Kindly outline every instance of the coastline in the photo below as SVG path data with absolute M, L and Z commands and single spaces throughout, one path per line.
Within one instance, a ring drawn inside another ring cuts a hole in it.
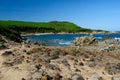
M 72 33 L 64 32 L 52 33 L 54 32 L 46 33 L 21 33 L 21 36 L 26 36 L 39 35 L 44 35 L 57 34 L 94 34 L 92 35 L 97 34 L 120 34 L 120 32 L 99 32 L 93 31 L 95 32 L 80 32 Z
M 104 32 L 81 32 L 71 33 L 65 32 L 61 32 L 55 33 L 52 32 L 48 33 L 21 33 L 21 36 L 26 36 L 39 35 L 43 35 L 56 34 L 109 34 L 113 33 L 114 34 L 118 34 L 116 32 L 112 33 L 114 32 L 106 32 L 108 33 Z
M 1 49 L 0 52 L 0 76 L 0 80 L 25 80 L 36 80 L 36 79 L 40 80 L 44 78 L 45 78 L 45 80 L 49 79 L 50 77 L 54 79 L 57 77 L 62 79 L 63 80 L 71 79 L 72 80 L 80 79 L 87 80 L 85 79 L 92 80 L 98 80 L 99 78 L 105 80 L 111 80 L 112 78 L 116 78 L 116 76 L 119 76 L 120 69 L 118 68 L 119 66 L 120 61 L 119 55 L 120 57 L 119 51 L 120 53 L 120 47 L 118 43 L 113 40 L 115 42 L 113 43 L 108 43 L 112 41 L 110 40 L 99 42 L 94 42 L 93 37 L 88 37 L 88 38 L 83 37 L 73 43 L 74 45 L 69 46 L 65 47 L 57 47 L 51 46 L 53 47 L 39 45 L 37 44 L 31 44 L 23 43 L 15 45 L 11 44 L 8 45 L 10 46 L 9 48 Z M 85 43 L 83 41 L 87 39 L 87 43 Z M 92 40 L 93 43 L 91 44 L 91 40 Z M 90 41 L 90 44 L 87 44 L 89 43 Z M 83 45 L 78 45 L 81 44 Z M 114 67 L 114 71 L 113 69 Z M 117 67 L 117 71 L 116 69 Z

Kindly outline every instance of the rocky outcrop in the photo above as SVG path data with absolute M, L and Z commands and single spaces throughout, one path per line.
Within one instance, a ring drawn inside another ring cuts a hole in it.
M 1 35 L 0 36 L 5 36 L 2 38 L 4 41 L 11 40 L 16 42 L 20 42 L 18 43 L 22 42 L 23 39 L 22 38 L 19 32 L 17 32 L 17 31 L 5 28 L 0 28 L 0 33 Z
M 85 36 L 76 38 L 73 42 L 72 45 L 75 46 L 81 46 L 94 44 L 98 41 L 92 36 L 94 35 L 89 35 L 91 36 Z
M 0 50 L 8 48 L 7 47 L 7 46 L 3 44 L 0 44 Z
M 103 41 L 99 41 L 95 40 L 93 36 L 86 36 L 78 39 L 81 42 L 79 42 L 73 46 L 61 47 L 50 47 L 34 44 L 29 44 L 23 43 L 25 44 L 19 44 L 16 46 L 1 50 L 0 61 L 0 71 L 2 75 L 4 74 L 3 78 L 0 78 L 0 80 L 8 80 L 9 78 L 6 79 L 6 77 L 10 77 L 12 75 L 11 74 L 15 73 L 12 77 L 17 73 L 18 74 L 19 74 L 20 78 L 14 80 L 119 80 L 120 68 L 120 48 L 119 41 L 112 39 Z M 9 72 L 9 71 L 13 73 L 11 73 L 7 74 L 6 71 Z M 24 72 L 25 71 L 26 71 L 30 74 L 29 75 Z M 14 79 L 12 78 L 9 80 L 13 80 Z M 27 77 L 25 76 L 23 75 L 27 75 Z
M 103 40 L 100 41 L 95 39 L 93 36 L 94 35 L 89 35 L 91 36 L 85 36 L 77 38 L 73 41 L 72 46 L 77 46 L 79 50 L 80 46 L 82 49 L 82 47 L 86 48 L 90 50 L 91 49 L 92 50 L 96 50 L 98 52 L 111 52 L 117 50 L 118 50 L 118 49 L 120 46 L 119 47 L 120 41 L 119 40 L 112 38 L 110 38 Z

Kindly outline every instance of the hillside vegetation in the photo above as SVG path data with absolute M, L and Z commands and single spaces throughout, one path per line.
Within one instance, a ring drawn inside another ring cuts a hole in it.
M 92 30 L 88 29 L 82 28 L 78 26 L 73 23 L 69 22 L 60 22 L 56 21 L 46 22 L 31 22 L 17 21 L 6 21 L 0 20 L 0 27 L 3 28 L 11 29 L 19 32 L 30 32 L 34 33 L 35 32 L 40 33 L 51 32 L 55 33 L 60 32 L 80 32 L 82 31 L 87 32 Z
M 16 42 L 21 42 L 22 40 L 21 36 L 19 35 L 22 33 L 29 33 L 27 34 L 32 33 L 45 33 L 54 32 L 52 33 L 65 32 L 71 33 L 78 32 L 82 32 L 80 31 L 85 32 L 89 32 L 92 30 L 88 29 L 82 28 L 70 22 L 60 22 L 56 21 L 46 22 L 32 22 L 16 21 L 6 21 L 0 20 L 0 33 L 1 35 L 6 37 L 7 38 Z M 1 42 L 3 40 L 1 39 L 0 39 Z
M 2 37 L 3 36 L 7 39 L 17 42 L 21 42 L 22 40 L 22 36 L 21 38 L 20 33 L 14 30 L 6 28 L 7 27 L 1 27 L 0 25 L 0 43 L 5 41 L 4 40 Z

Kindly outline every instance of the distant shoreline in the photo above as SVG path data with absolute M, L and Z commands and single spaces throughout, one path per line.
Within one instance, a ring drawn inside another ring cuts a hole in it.
M 26 36 L 39 35 L 43 35 L 56 34 L 120 34 L 119 32 L 89 32 L 91 33 L 87 32 L 81 32 L 73 33 L 63 32 L 55 33 L 52 32 L 48 33 L 22 33 L 21 36 Z
M 84 32 L 80 33 L 71 33 L 63 32 L 55 33 L 49 32 L 51 33 L 27 33 L 21 34 L 21 36 L 25 36 L 36 35 L 43 35 L 56 34 L 91 34 L 89 33 Z

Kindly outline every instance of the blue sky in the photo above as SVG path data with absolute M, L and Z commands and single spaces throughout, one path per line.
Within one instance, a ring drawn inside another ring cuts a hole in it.
M 100 29 L 114 31 L 119 31 L 120 25 L 120 0 L 0 0 L 0 20 L 17 20 L 22 21 L 47 22 L 55 20 L 60 21 L 69 21 L 74 23 L 82 27 L 93 29 Z

